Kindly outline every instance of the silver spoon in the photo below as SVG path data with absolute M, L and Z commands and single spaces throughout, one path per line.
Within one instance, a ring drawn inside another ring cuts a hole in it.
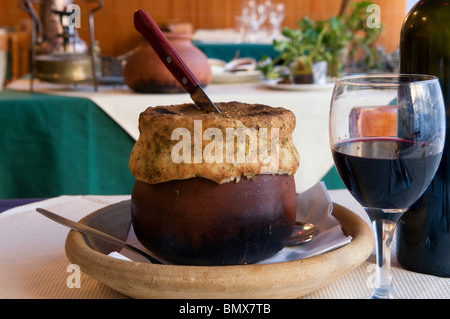
M 287 246 L 292 246 L 302 244 L 311 241 L 318 233 L 318 228 L 312 224 L 310 223 L 295 222 L 295 224 L 293 232 L 291 236 L 286 245 Z
M 152 263 L 157 264 L 163 264 L 160 261 L 137 248 L 128 244 L 121 240 L 95 229 L 83 224 L 68 219 L 44 209 L 40 208 L 36 208 L 36 211 L 52 220 L 70 228 L 78 231 L 82 233 L 91 235 L 132 251 L 141 255 Z

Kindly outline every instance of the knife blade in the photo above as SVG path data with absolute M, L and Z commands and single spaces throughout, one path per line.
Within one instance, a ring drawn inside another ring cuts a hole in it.
M 138 31 L 145 37 L 161 60 L 166 67 L 180 84 L 186 92 L 188 92 L 197 107 L 205 111 L 221 113 L 220 111 L 214 103 L 210 99 L 203 90 L 195 76 L 180 57 L 163 33 L 148 13 L 143 10 L 137 10 L 134 15 L 134 25 L 137 31 Z
M 62 216 L 41 208 L 36 208 L 36 211 L 48 218 L 56 222 L 72 229 L 80 232 L 86 234 L 102 239 L 118 246 L 135 252 L 143 256 L 151 262 L 155 264 L 161 264 L 163 263 L 151 256 L 135 247 L 130 245 L 123 241 L 119 239 L 109 235 L 96 229 L 80 223 L 73 221 Z

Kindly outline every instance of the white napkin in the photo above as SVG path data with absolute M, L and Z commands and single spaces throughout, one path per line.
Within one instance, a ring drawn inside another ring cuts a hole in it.
M 332 202 L 328 195 L 324 182 L 320 182 L 298 195 L 297 200 L 297 210 L 296 221 L 314 224 L 319 230 L 318 234 L 312 241 L 296 246 L 286 247 L 271 257 L 259 262 L 261 264 L 289 261 L 296 260 L 324 253 L 348 244 L 352 240 L 352 236 L 345 236 L 339 222 L 335 217 L 331 215 L 333 208 Z M 119 252 L 113 252 L 109 255 L 116 258 L 139 261 L 147 261 L 125 249 Z M 147 251 L 140 243 L 136 237 L 132 227 L 131 228 L 126 242 L 144 251 Z
M 288 261 L 302 259 L 327 252 L 345 245 L 351 242 L 352 236 L 345 236 L 338 220 L 332 214 L 333 206 L 324 182 L 320 182 L 298 195 L 297 200 L 297 212 L 296 221 L 314 224 L 319 230 L 318 234 L 312 241 L 296 246 L 286 247 L 273 256 L 260 262 L 260 264 Z

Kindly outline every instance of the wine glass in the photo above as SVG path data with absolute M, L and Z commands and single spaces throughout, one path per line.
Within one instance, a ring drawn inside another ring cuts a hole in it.
M 267 10 L 265 5 L 257 3 L 257 1 L 253 0 L 249 0 L 244 4 L 241 12 L 242 22 L 249 27 L 250 31 L 250 42 L 255 43 L 258 41 L 258 35 L 260 27 L 265 21 L 267 18 Z
M 271 26 L 271 37 L 272 39 L 276 39 L 280 34 L 281 28 L 281 23 L 283 20 L 285 16 L 285 5 L 282 3 L 271 3 L 269 0 L 266 4 L 266 6 L 268 10 L 268 15 Z
M 439 81 L 436 77 L 427 75 L 397 74 L 378 74 L 374 75 L 356 75 L 343 77 L 337 80 L 332 97 L 330 113 L 330 140 L 333 159 L 338 172 L 345 185 L 353 196 L 363 207 L 371 220 L 374 231 L 376 247 L 376 268 L 373 298 L 381 299 L 396 298 L 392 285 L 390 266 L 390 245 L 397 221 L 401 216 L 421 195 L 429 185 L 439 165 L 442 155 L 446 128 L 445 107 Z

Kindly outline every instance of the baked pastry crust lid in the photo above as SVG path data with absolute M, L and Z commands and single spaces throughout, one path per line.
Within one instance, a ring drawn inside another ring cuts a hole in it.
M 220 184 L 232 181 L 239 181 L 242 176 L 249 178 L 259 174 L 295 174 L 299 164 L 299 156 L 292 139 L 292 133 L 295 127 L 295 116 L 291 111 L 278 107 L 277 108 L 259 104 L 248 104 L 235 102 L 216 103 L 222 114 L 205 112 L 196 108 L 195 104 L 186 104 L 151 107 L 140 114 L 139 121 L 140 136 L 133 148 L 130 158 L 129 167 L 134 177 L 138 180 L 153 184 L 173 180 L 200 177 L 212 180 Z M 239 138 L 241 132 L 246 136 L 242 139 Z M 231 142 L 230 135 L 235 143 L 226 143 Z

